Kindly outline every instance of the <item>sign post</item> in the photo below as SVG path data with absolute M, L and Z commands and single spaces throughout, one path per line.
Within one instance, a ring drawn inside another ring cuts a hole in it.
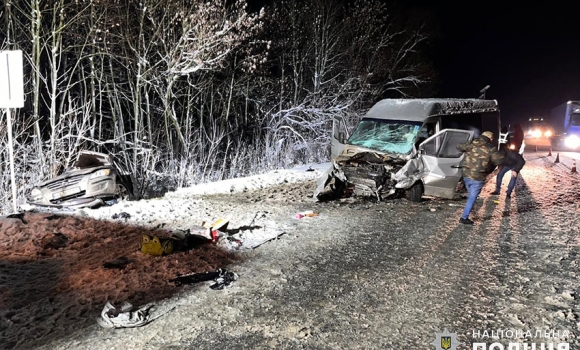
M 10 108 L 22 108 L 24 105 L 23 72 L 23 68 L 22 51 L 16 50 L 14 51 L 0 51 L 0 108 L 6 108 L 7 121 L 8 143 L 11 177 L 13 208 L 14 212 L 17 212 L 17 194 L 15 177 L 12 132 L 12 123 L 11 119 Z

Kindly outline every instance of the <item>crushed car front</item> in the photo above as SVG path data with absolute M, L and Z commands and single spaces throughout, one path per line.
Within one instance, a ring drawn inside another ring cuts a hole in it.
M 95 152 L 91 152 L 86 151 L 80 153 L 74 165 L 62 174 L 49 180 L 37 184 L 30 192 L 27 197 L 27 203 L 38 206 L 67 207 L 90 207 L 102 204 L 104 200 L 121 195 L 119 190 L 123 185 L 118 183 L 118 171 L 112 163 L 112 158 L 108 155 Z

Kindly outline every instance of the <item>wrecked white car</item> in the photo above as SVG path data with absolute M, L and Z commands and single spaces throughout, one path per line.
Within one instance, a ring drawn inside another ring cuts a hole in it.
M 106 200 L 119 199 L 128 199 L 132 194 L 132 183 L 130 175 L 121 169 L 120 165 L 114 161 L 112 156 L 100 153 L 81 150 L 72 168 L 68 169 L 62 174 L 49 180 L 37 184 L 27 195 L 27 203 L 32 205 L 50 207 L 68 207 L 73 208 L 94 207 L 104 204 Z
M 358 124 L 348 139 L 346 130 L 335 130 L 345 124 L 335 121 L 334 125 L 332 145 L 333 165 L 324 175 L 317 180 L 317 188 L 313 196 L 320 200 L 352 195 L 363 196 L 372 196 L 380 200 L 403 193 L 409 200 L 420 201 L 423 195 L 445 198 L 453 198 L 459 181 L 462 175 L 461 166 L 463 155 L 455 146 L 469 141 L 485 130 L 493 131 L 497 136 L 500 128 L 499 111 L 496 100 L 464 99 L 387 99 L 381 101 L 371 108 Z

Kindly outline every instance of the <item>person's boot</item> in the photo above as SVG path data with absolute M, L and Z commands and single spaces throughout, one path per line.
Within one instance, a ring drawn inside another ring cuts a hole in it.
M 473 221 L 468 218 L 460 218 L 459 222 L 462 224 L 471 225 L 475 224 L 474 223 Z
M 500 190 L 498 189 L 497 189 L 489 194 L 494 195 L 498 195 L 500 194 Z

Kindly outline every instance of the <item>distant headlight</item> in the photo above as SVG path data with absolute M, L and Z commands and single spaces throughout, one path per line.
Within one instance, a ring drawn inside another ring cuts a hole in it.
M 91 174 L 89 178 L 91 179 L 99 177 L 106 176 L 110 175 L 111 170 L 109 169 L 102 169 L 100 170 L 95 172 Z
M 580 139 L 579 137 L 575 135 L 570 135 L 572 136 L 568 136 L 564 141 L 566 147 L 574 149 L 580 147 Z
M 552 131 L 548 130 L 544 132 L 544 136 L 547 137 L 551 137 L 552 135 Z
M 542 136 L 542 134 L 541 130 L 536 129 L 536 131 L 535 129 L 532 133 L 532 136 L 538 138 Z

